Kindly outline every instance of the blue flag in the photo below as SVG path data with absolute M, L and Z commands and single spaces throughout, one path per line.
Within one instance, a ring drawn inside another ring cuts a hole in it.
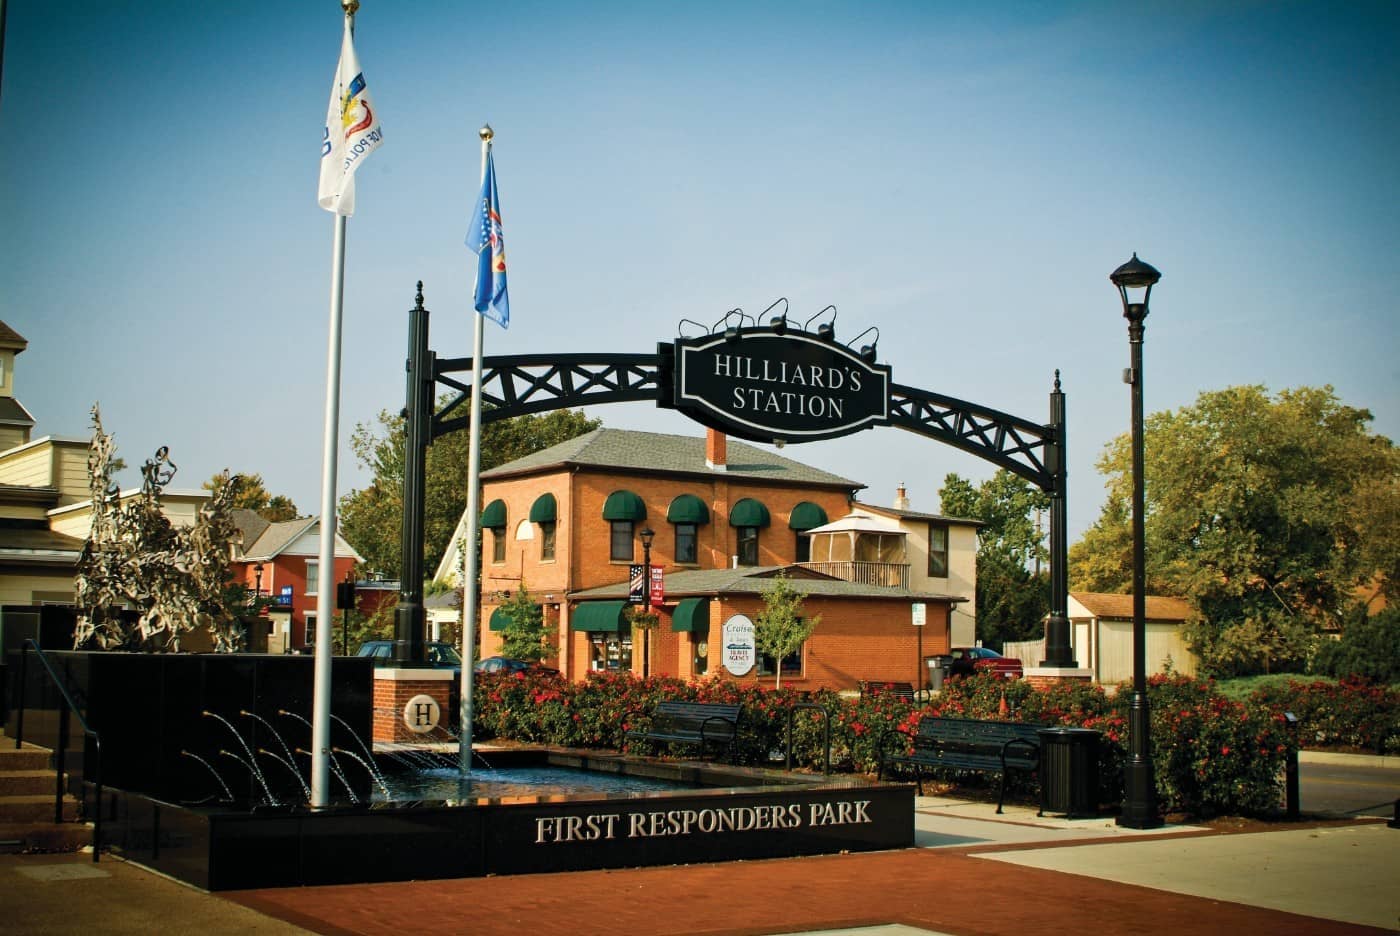
M 476 310 L 497 322 L 504 328 L 508 328 L 510 319 L 506 267 L 499 202 L 496 187 L 492 155 L 488 151 L 481 193 L 471 227 L 466 238 L 466 246 L 478 255 L 474 306 Z

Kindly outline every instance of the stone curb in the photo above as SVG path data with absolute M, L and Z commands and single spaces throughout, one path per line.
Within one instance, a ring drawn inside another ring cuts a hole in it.
M 1299 763 L 1330 764 L 1400 770 L 1400 756 L 1392 756 L 1342 753 L 1301 750 L 1299 754 Z

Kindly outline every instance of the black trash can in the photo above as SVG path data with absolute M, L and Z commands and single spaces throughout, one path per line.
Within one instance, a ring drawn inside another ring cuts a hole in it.
M 1068 818 L 1092 817 L 1098 814 L 1098 772 L 1100 732 L 1090 729 L 1061 727 L 1042 729 L 1037 732 L 1040 742 L 1041 812 L 1063 813 Z

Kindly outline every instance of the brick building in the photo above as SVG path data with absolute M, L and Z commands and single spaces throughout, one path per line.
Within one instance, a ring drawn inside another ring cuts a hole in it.
M 498 654 L 503 617 L 497 610 L 509 594 L 523 587 L 539 601 L 556 643 L 552 664 L 574 680 L 593 670 L 610 669 L 692 678 L 724 671 L 716 654 L 725 624 L 739 614 L 752 619 L 763 607 L 762 593 L 780 568 L 804 597 L 804 612 L 823 619 L 807 645 L 783 663 L 783 686 L 854 689 L 861 680 L 917 680 L 919 655 L 947 651 L 952 607 L 971 596 L 922 586 L 896 585 L 867 584 L 819 571 L 810 564 L 812 531 L 848 514 L 862 485 L 711 431 L 704 438 L 602 429 L 482 473 L 480 655 Z M 664 595 L 654 608 L 661 620 L 651 632 L 634 635 L 625 614 L 631 566 L 644 562 L 642 530 L 654 530 L 650 560 L 661 572 Z M 437 571 L 438 580 L 460 582 L 465 517 Z M 772 684 L 777 661 L 760 659 L 738 679 Z M 924 604 L 926 625 L 916 629 L 911 622 L 914 603 Z

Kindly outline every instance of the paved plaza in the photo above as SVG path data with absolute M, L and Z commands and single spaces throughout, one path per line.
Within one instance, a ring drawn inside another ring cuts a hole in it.
M 897 851 L 716 864 L 416 882 L 279 889 L 208 894 L 111 857 L 93 865 L 89 855 L 0 855 L 0 913 L 10 934 L 198 932 L 203 936 L 238 933 L 423 934 L 732 934 L 858 933 L 867 936 L 916 936 L 922 934 L 1240 933 L 1303 934 L 1393 932 L 1400 927 L 1400 831 L 1375 818 L 1244 827 L 1255 831 L 1176 825 L 1144 833 L 1120 828 L 1109 818 L 1071 820 L 1036 816 L 1033 807 L 1011 806 L 997 816 L 993 804 L 942 796 L 915 800 L 916 848 Z M 374 861 L 373 842 L 364 842 L 364 860 Z

